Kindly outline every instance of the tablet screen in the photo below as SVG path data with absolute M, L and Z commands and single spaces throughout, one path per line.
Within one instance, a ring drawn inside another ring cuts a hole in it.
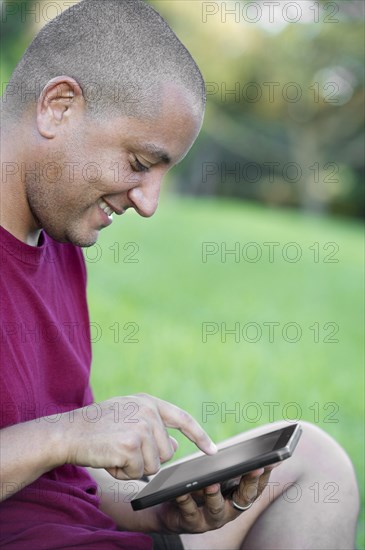
M 175 484 L 194 482 L 195 479 L 199 479 L 208 473 L 213 471 L 217 472 L 225 470 L 248 461 L 256 457 L 274 450 L 279 439 L 282 434 L 281 429 L 261 436 L 256 438 L 241 442 L 221 450 L 216 455 L 203 455 L 192 460 L 168 467 L 160 471 L 157 476 L 153 479 L 143 491 L 144 493 L 153 491 L 157 489 L 162 490 L 171 485 L 171 481 Z M 169 480 L 173 475 L 173 480 Z

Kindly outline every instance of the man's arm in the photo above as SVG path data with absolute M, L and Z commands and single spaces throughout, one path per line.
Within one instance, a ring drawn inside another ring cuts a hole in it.
M 4 500 L 31 483 L 46 472 L 63 464 L 65 459 L 62 450 L 62 431 L 63 427 L 61 423 L 51 423 L 43 418 L 14 425 L 0 430 L 0 454 L 1 480 L 0 501 Z
M 64 413 L 54 422 L 50 422 L 49 416 L 8 427 L 0 431 L 1 500 L 5 499 L 31 483 L 46 472 L 66 463 L 97 468 L 105 468 L 117 479 L 140 479 L 143 475 L 157 473 L 161 464 L 173 456 L 175 449 L 174 440 L 167 433 L 166 426 L 179 429 L 205 452 L 211 453 L 215 450 L 212 441 L 195 420 L 185 411 L 167 402 L 145 394 L 116 398 L 94 405 L 98 413 L 98 420 L 90 422 L 87 411 L 83 408 Z
M 95 404 L 99 412 L 98 421 L 90 422 L 84 408 L 61 414 L 57 422 L 49 424 L 49 418 L 42 418 L 7 428 L 1 432 L 1 448 L 2 500 L 18 491 L 47 471 L 65 463 L 98 469 L 96 477 L 102 492 L 102 510 L 113 518 L 122 529 L 146 532 L 197 533 L 215 529 L 238 517 L 239 513 L 221 493 L 219 483 L 201 490 L 200 500 L 205 504 L 199 507 L 193 495 L 184 495 L 176 499 L 141 511 L 133 511 L 128 500 L 137 489 L 135 482 L 145 474 L 155 474 L 162 463 L 174 456 L 175 444 L 166 431 L 166 427 L 178 428 L 202 450 L 208 453 L 214 453 L 216 448 L 199 424 L 185 411 L 169 403 L 145 394 L 133 396 L 121 397 Z M 267 483 L 270 473 L 269 469 L 260 469 L 242 477 L 234 496 L 236 503 L 244 507 L 260 495 Z M 112 479 L 125 480 L 121 486 Z M 130 413 L 131 404 L 133 412 L 132 417 Z

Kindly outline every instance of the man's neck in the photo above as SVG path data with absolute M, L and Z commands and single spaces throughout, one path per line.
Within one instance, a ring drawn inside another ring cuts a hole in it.
M 22 176 L 23 168 L 25 165 L 24 150 L 19 132 L 12 127 L 4 125 L 1 132 L 1 169 L 0 192 L 0 224 L 15 237 L 21 241 L 29 245 L 34 246 L 38 245 L 41 229 L 36 226 L 35 222 L 30 210 L 26 196 L 24 179 Z

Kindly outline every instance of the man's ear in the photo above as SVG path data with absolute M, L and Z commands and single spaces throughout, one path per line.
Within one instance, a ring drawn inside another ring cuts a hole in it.
M 85 102 L 82 90 L 78 83 L 73 78 L 66 76 L 60 76 L 50 80 L 43 89 L 38 100 L 37 107 L 37 126 L 39 131 L 42 136 L 50 139 L 54 138 L 59 127 L 63 124 L 67 123 L 70 117 L 75 114 L 84 110 L 85 106 Z

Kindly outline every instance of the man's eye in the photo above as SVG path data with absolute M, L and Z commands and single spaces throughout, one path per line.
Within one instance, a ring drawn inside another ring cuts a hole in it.
M 136 158 L 131 162 L 131 165 L 134 171 L 139 172 L 147 172 L 149 169 L 150 168 L 144 165 Z

